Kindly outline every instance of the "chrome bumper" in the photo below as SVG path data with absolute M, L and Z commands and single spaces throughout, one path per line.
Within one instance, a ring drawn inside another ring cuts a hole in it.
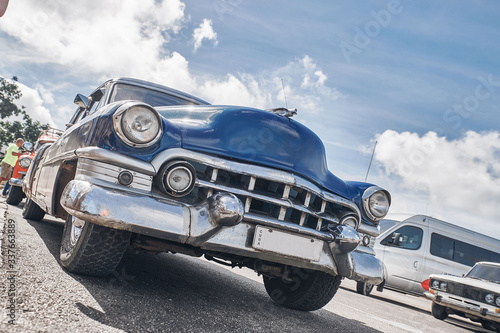
M 472 303 L 479 303 L 471 300 L 467 300 L 467 303 L 452 299 L 444 295 L 437 294 L 433 294 L 429 292 L 425 292 L 424 295 L 429 299 L 438 304 L 450 309 L 466 313 L 470 316 L 488 320 L 500 323 L 500 313 L 495 312 L 495 308 L 493 306 L 489 307 L 486 305 L 482 305 L 476 306 Z
M 85 179 L 75 179 L 68 183 L 62 194 L 61 204 L 67 212 L 86 221 L 112 228 L 124 230 L 198 247 L 204 250 L 251 257 L 283 264 L 324 271 L 334 275 L 340 275 L 350 278 L 359 277 L 374 282 L 378 281 L 383 274 L 382 263 L 372 255 L 354 251 L 361 239 L 355 230 L 347 226 L 338 226 L 330 238 L 322 239 L 323 245 L 317 261 L 294 257 L 284 254 L 256 249 L 252 245 L 256 226 L 251 217 L 245 218 L 243 203 L 235 195 L 228 193 L 216 193 L 197 206 L 189 205 L 165 198 L 160 198 L 94 184 Z M 305 235 L 295 233 L 298 238 Z
M 9 180 L 9 184 L 12 186 L 17 186 L 21 187 L 22 185 L 23 180 L 21 179 L 16 178 L 12 178 Z

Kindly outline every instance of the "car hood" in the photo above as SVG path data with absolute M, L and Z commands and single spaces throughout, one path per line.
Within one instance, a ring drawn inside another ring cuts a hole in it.
M 182 138 L 182 148 L 207 153 L 289 171 L 307 178 L 325 188 L 345 197 L 349 197 L 348 185 L 328 171 L 324 146 L 320 139 L 310 130 L 303 125 L 291 119 L 283 117 L 267 111 L 257 109 L 231 106 L 194 106 L 157 108 L 161 115 L 180 129 Z

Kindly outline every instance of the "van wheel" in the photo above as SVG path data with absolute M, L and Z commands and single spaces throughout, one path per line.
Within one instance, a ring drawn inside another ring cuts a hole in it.
M 374 287 L 374 285 L 372 284 L 361 282 L 357 282 L 356 288 L 357 292 L 358 293 L 363 295 L 368 296 L 370 295 Z
M 448 317 L 448 313 L 446 312 L 446 308 L 434 302 L 432 304 L 431 312 L 433 316 L 437 319 L 442 320 L 446 319 Z
M 118 230 L 105 227 L 90 223 L 68 214 L 63 233 L 60 251 L 60 264 L 69 271 L 75 273 L 92 276 L 106 276 L 113 272 L 113 271 L 119 263 L 126 249 L 130 242 L 131 233 L 127 231 Z
M 17 186 L 11 186 L 7 197 L 6 199 L 6 203 L 12 205 L 17 206 L 21 202 L 24 197 L 24 194 L 21 187 Z
M 321 308 L 330 302 L 336 293 L 341 283 L 341 276 L 333 276 L 324 272 L 307 270 L 298 268 L 294 268 L 292 272 L 288 275 L 288 279 L 284 280 L 281 278 L 263 276 L 265 288 L 268 294 L 274 302 L 288 308 L 304 311 L 313 311 Z
M 37 204 L 30 199 L 27 199 L 24 206 L 22 214 L 25 219 L 33 220 L 36 221 L 40 221 L 44 218 L 45 214 L 45 211 L 40 208 Z

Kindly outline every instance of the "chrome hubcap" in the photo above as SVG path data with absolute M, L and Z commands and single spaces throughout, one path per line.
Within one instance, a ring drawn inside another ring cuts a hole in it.
M 72 247 L 74 247 L 75 246 L 79 239 L 82 231 L 85 224 L 85 221 L 78 219 L 73 216 L 71 218 L 70 245 Z

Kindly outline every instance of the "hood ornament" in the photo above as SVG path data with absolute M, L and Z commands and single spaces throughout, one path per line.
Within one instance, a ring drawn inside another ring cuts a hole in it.
M 297 114 L 297 110 L 296 108 L 292 109 L 289 109 L 284 107 L 280 107 L 278 108 L 266 109 L 266 111 L 268 111 L 284 117 L 289 118 Z

